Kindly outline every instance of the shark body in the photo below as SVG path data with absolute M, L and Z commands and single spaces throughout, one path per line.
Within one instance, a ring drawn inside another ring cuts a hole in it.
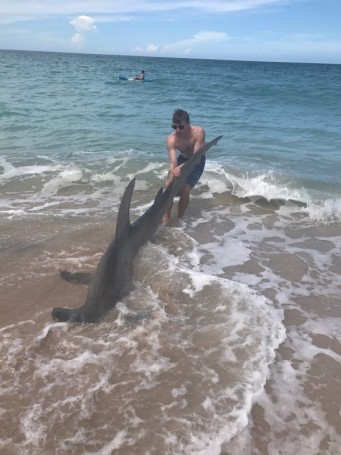
M 62 308 L 58 307 L 52 310 L 53 319 L 62 322 L 94 323 L 101 319 L 123 298 L 131 291 L 133 282 L 133 261 L 139 250 L 146 242 L 152 240 L 161 222 L 165 211 L 171 203 L 175 195 L 181 190 L 193 168 L 199 163 L 203 154 L 219 141 L 222 136 L 219 136 L 206 144 L 183 165 L 181 175 L 173 180 L 166 190 L 161 188 L 157 194 L 153 203 L 134 223 L 130 223 L 130 205 L 136 179 L 130 181 L 123 195 L 118 214 L 115 236 L 102 257 L 94 273 L 70 272 L 62 271 L 61 276 L 68 281 L 89 284 L 86 300 L 83 306 L 77 309 Z

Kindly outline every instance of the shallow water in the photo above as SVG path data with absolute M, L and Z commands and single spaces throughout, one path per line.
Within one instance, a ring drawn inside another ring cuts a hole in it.
M 5 128 L 1 137 L 0 184 L 1 381 L 0 404 L 0 447 L 3 454 L 212 454 L 337 454 L 340 446 L 340 287 L 341 263 L 339 154 L 340 134 L 335 122 L 340 112 L 333 93 L 335 85 L 317 81 L 335 81 L 340 67 L 323 65 L 250 64 L 239 62 L 210 62 L 211 79 L 207 81 L 208 62 L 76 55 L 5 52 L 1 54 L 1 71 L 6 73 L 6 90 L 1 92 L 1 113 Z M 56 306 L 80 307 L 85 301 L 86 287 L 68 284 L 59 277 L 59 270 L 93 270 L 113 236 L 120 199 L 130 178 L 137 177 L 131 211 L 133 220 L 146 210 L 168 173 L 164 139 L 168 133 L 171 113 L 180 104 L 192 113 L 193 123 L 203 123 L 209 139 L 224 133 L 221 142 L 209 151 L 206 169 L 192 196 L 183 224 L 176 221 L 176 201 L 171 226 L 159 228 L 155 241 L 142 248 L 134 263 L 134 289 L 102 322 L 90 326 L 53 323 L 50 310 Z M 119 82 L 118 74 L 147 64 L 154 83 L 138 86 Z M 181 86 L 168 76 L 169 68 L 184 76 Z M 322 103 L 310 93 L 320 87 Z M 26 77 L 16 71 L 19 64 L 27 67 Z M 226 80 L 218 76 L 228 68 Z

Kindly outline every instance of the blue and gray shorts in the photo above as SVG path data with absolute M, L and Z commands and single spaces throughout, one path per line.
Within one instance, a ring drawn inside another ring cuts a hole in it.
M 203 155 L 200 161 L 189 175 L 187 178 L 186 183 L 187 183 L 192 187 L 194 187 L 200 178 L 203 172 L 205 165 L 206 160 L 205 155 Z M 187 158 L 180 154 L 177 159 L 177 164 L 180 165 L 188 161 L 188 158 Z

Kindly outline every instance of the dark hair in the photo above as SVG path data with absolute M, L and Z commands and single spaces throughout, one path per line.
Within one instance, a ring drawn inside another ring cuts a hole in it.
M 146 72 L 144 71 L 146 70 L 141 70 L 142 73 Z
M 173 116 L 173 123 L 178 123 L 182 121 L 183 121 L 188 124 L 190 123 L 190 119 L 189 114 L 185 111 L 181 109 L 178 109 L 174 111 Z

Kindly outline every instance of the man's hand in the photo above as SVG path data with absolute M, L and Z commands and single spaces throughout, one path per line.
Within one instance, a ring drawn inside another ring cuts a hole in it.
M 171 170 L 168 175 L 168 177 L 164 184 L 164 189 L 167 189 L 168 187 L 171 183 L 174 178 L 174 174 Z
M 178 166 L 174 167 L 172 171 L 169 171 L 168 177 L 164 184 L 164 188 L 166 189 L 171 183 L 174 178 L 175 177 L 179 177 L 181 174 L 181 169 L 183 165 L 182 163 L 180 166 Z
M 178 166 L 173 169 L 173 174 L 174 172 L 175 177 L 179 177 L 181 174 L 181 166 Z

